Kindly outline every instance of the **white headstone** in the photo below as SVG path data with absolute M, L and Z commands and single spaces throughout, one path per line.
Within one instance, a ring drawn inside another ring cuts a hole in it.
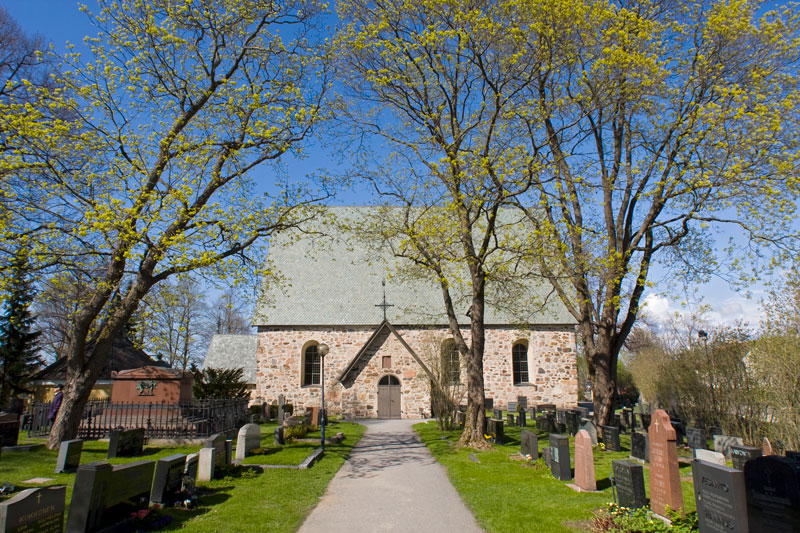
M 214 469 L 215 455 L 218 451 L 212 447 L 205 447 L 200 449 L 198 453 L 199 459 L 197 479 L 200 481 L 211 481 L 214 476 Z
M 704 461 L 722 466 L 725 466 L 725 456 L 721 453 L 713 451 L 701 449 L 695 449 L 694 451 L 696 459 Z
M 249 423 L 245 425 L 239 430 L 237 439 L 235 457 L 236 461 L 241 461 L 250 454 L 252 450 L 260 447 L 261 437 L 260 427 L 256 424 Z
M 724 435 L 714 435 L 714 445 L 715 451 L 723 454 L 726 458 L 730 458 L 730 450 L 732 445 L 743 446 L 743 438 Z

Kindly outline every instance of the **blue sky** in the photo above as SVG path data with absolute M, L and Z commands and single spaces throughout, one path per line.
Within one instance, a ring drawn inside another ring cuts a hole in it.
M 38 33 L 53 44 L 58 51 L 63 51 L 68 40 L 80 50 L 83 37 L 93 33 L 93 27 L 86 16 L 79 11 L 77 3 L 72 0 L 2 0 L 2 4 L 28 34 Z M 753 286 L 750 291 L 752 297 L 748 299 L 745 295 L 731 290 L 724 281 L 716 280 L 698 289 L 698 295 L 712 308 L 707 317 L 711 322 L 728 324 L 745 319 L 752 326 L 757 326 L 760 315 L 758 300 L 763 295 L 763 287 Z M 290 159 L 283 162 L 285 172 L 297 176 L 335 165 L 334 158 L 319 148 L 311 147 L 307 159 L 300 161 Z M 652 291 L 648 297 L 647 315 L 652 320 L 660 322 L 675 313 L 687 313 L 681 306 L 680 301 L 688 298 L 668 299 Z M 343 196 L 337 203 L 352 204 L 366 203 L 368 198 L 366 193 L 354 191 Z M 87 0 L 86 4 L 92 9 L 97 6 L 95 2 Z M 650 281 L 659 282 L 655 275 Z

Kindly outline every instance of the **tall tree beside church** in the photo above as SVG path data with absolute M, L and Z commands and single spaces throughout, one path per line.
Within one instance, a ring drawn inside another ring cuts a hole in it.
M 309 183 L 289 183 L 264 177 L 258 190 L 252 172 L 300 145 L 321 115 L 328 86 L 324 53 L 312 24 L 320 10 L 314 1 L 263 2 L 255 0 L 146 1 L 122 0 L 100 3 L 98 13 L 89 14 L 99 31 L 87 60 L 76 54 L 68 55 L 53 88 L 38 89 L 34 106 L 0 101 L 5 137 L 0 169 L 7 194 L 0 199 L 10 216 L 0 240 L 19 234 L 29 234 L 32 261 L 38 266 L 98 272 L 71 318 L 64 399 L 47 444 L 52 448 L 75 435 L 90 391 L 108 359 L 113 339 L 119 335 L 142 299 L 160 281 L 201 268 L 211 275 L 233 275 L 253 265 L 248 249 L 266 237 L 314 215 L 308 207 L 326 195 L 309 191 Z
M 29 311 L 35 294 L 27 264 L 26 253 L 18 251 L 11 266 L 5 273 L 8 277 L 7 282 L 7 293 L 3 303 L 3 312 L 0 316 L 0 406 L 4 405 L 14 395 L 21 392 L 29 392 L 27 385 L 28 378 L 38 367 L 41 361 L 37 354 L 38 350 L 37 342 L 40 332 L 33 330 L 35 318 Z
M 569 0 L 550 1 L 526 0 L 519 5 L 518 20 L 526 43 L 517 53 L 536 79 L 519 96 L 520 135 L 528 136 L 527 152 L 538 172 L 532 173 L 532 193 L 525 203 L 533 226 L 527 254 L 548 277 L 579 326 L 592 384 L 597 422 L 607 425 L 612 415 L 619 353 L 635 322 L 654 260 L 686 280 L 720 271 L 726 259 L 713 251 L 714 230 L 726 224 L 742 243 L 727 259 L 743 263 L 749 250 L 792 253 L 797 248 L 796 205 L 800 153 L 797 132 L 800 116 L 800 14 L 793 6 L 756 17 L 762 3 L 743 0 L 689 3 L 653 1 L 628 3 Z
M 498 237 L 502 208 L 527 191 L 530 180 L 524 148 L 508 117 L 513 117 L 518 93 L 534 79 L 527 66 L 517 61 L 513 53 L 521 36 L 508 31 L 514 14 L 503 2 L 489 10 L 483 3 L 427 0 L 419 2 L 346 0 L 338 4 L 340 19 L 347 21 L 337 39 L 353 104 L 349 118 L 359 133 L 367 132 L 388 145 L 391 154 L 386 166 L 364 169 L 363 177 L 371 181 L 384 201 L 393 206 L 372 221 L 362 222 L 361 229 L 384 237 L 393 245 L 395 254 L 408 260 L 406 275 L 426 275 L 440 286 L 450 332 L 467 364 L 467 421 L 459 444 L 479 448 L 487 446 L 484 436 L 484 322 L 488 282 L 508 274 L 508 265 L 502 255 L 502 239 Z M 458 321 L 468 307 L 469 333 L 465 336 Z

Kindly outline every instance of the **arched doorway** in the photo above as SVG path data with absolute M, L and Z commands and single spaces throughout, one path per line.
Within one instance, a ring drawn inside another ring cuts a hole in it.
M 380 379 L 378 386 L 378 418 L 401 418 L 401 392 L 399 380 L 395 376 L 387 375 Z

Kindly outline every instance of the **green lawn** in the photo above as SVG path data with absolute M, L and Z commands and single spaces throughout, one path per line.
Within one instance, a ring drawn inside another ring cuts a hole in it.
M 595 471 L 599 493 L 578 493 L 567 487 L 567 482 L 556 480 L 545 466 L 542 459 L 531 465 L 509 458 L 520 451 L 520 427 L 505 427 L 506 444 L 487 451 L 477 451 L 470 449 L 455 449 L 461 431 L 440 432 L 434 421 L 415 425 L 414 429 L 438 461 L 446 467 L 451 481 L 468 507 L 472 510 L 481 526 L 491 533 L 527 531 L 558 532 L 588 531 L 594 512 L 613 500 L 609 479 L 612 460 L 629 458 L 630 435 L 620 434 L 623 452 L 605 452 L 595 448 Z M 682 482 L 684 505 L 687 512 L 696 510 L 691 482 Z M 529 425 L 528 429 L 538 434 L 540 450 L 548 445 L 548 436 Z M 680 469 L 681 478 L 691 477 L 691 469 L 688 465 Z M 649 469 L 645 466 L 645 485 L 649 494 Z M 571 454 L 574 458 L 574 440 L 570 439 Z M 480 465 L 469 458 L 470 454 L 474 454 Z M 688 454 L 682 450 L 681 455 Z
M 161 511 L 170 515 L 174 521 L 162 530 L 169 531 L 183 528 L 199 532 L 233 531 L 242 532 L 290 532 L 296 530 L 324 492 L 327 486 L 365 430 L 362 425 L 333 421 L 329 426 L 332 435 L 340 431 L 346 435 L 345 441 L 337 445 L 327 445 L 324 457 L 309 470 L 273 469 L 264 471 L 242 468 L 228 470 L 228 477 L 198 484 L 199 506 L 194 510 L 172 509 Z M 45 450 L 13 454 L 5 453 L 0 456 L 0 484 L 7 482 L 17 485 L 18 489 L 39 485 L 26 485 L 21 481 L 36 477 L 47 477 L 55 479 L 47 485 L 67 485 L 67 510 L 71 496 L 75 474 L 53 474 L 58 452 Z M 198 446 L 161 448 L 145 446 L 144 455 L 133 458 L 118 458 L 109 460 L 113 465 L 146 459 L 153 460 L 176 453 L 192 453 L 198 451 Z M 270 452 L 268 464 L 299 464 L 307 453 L 294 463 L 303 445 L 312 451 L 316 446 L 296 444 L 287 446 L 284 451 Z M 106 459 L 107 442 L 84 441 L 81 464 Z M 262 426 L 262 446 L 272 447 L 274 423 Z M 34 442 L 28 439 L 21 439 L 20 444 Z

